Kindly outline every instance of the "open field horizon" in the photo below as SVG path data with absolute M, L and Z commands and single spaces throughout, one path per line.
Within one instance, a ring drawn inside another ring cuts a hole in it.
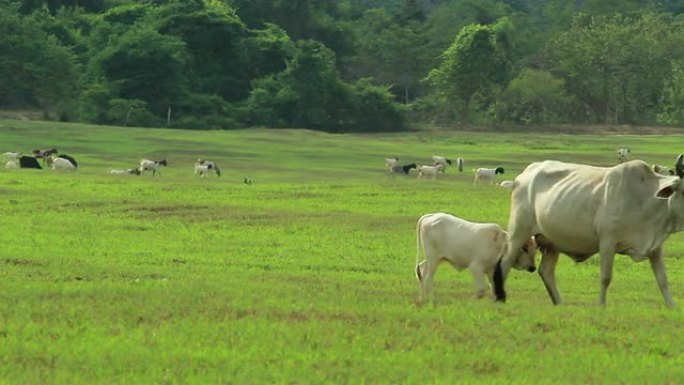
M 682 135 L 562 135 L 547 133 L 426 132 L 387 134 L 329 134 L 315 131 L 260 129 L 218 131 L 124 128 L 48 122 L 0 120 L 1 152 L 53 147 L 78 159 L 80 169 L 75 172 L 0 169 L 0 383 L 25 384 L 161 384 L 351 383 L 624 384 L 628 383 L 679 384 L 684 375 L 684 234 L 674 234 L 665 242 L 664 251 L 671 292 L 679 307 L 666 309 L 649 265 L 617 255 L 606 309 L 597 305 L 599 285 L 597 255 L 579 265 L 562 255 L 556 272 L 563 305 L 553 306 L 538 275 L 513 270 L 508 283 L 508 304 L 474 299 L 471 275 L 442 264 L 436 276 L 434 306 L 418 306 L 415 276 L 415 222 L 423 213 L 446 212 L 474 221 L 508 224 L 509 191 L 491 185 L 473 185 L 473 168 L 503 166 L 507 172 L 498 180 L 512 179 L 530 162 L 551 159 L 605 166 L 616 164 L 615 149 L 630 146 L 633 158 L 671 166 L 681 149 Z M 465 158 L 465 173 L 450 167 L 434 181 L 385 174 L 383 157 L 398 156 L 401 163 L 429 163 L 431 155 Z M 161 176 L 112 176 L 109 170 L 135 167 L 140 158 L 167 159 L 170 166 L 161 169 Z M 199 157 L 216 161 L 224 175 L 193 176 L 193 163 Z

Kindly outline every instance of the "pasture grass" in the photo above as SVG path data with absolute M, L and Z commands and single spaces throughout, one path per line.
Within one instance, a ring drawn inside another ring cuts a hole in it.
M 538 275 L 513 270 L 508 281 L 508 304 L 474 299 L 471 276 L 444 265 L 438 271 L 434 304 L 419 305 L 414 275 L 416 219 L 424 213 L 444 211 L 475 221 L 507 223 L 509 198 L 507 190 L 472 183 L 472 168 L 505 166 L 504 179 L 511 179 L 533 160 L 554 159 L 599 165 L 614 165 L 617 147 L 631 146 L 634 157 L 670 166 L 681 149 L 682 136 L 622 136 L 448 132 L 363 135 L 337 135 L 301 130 L 183 131 L 0 120 L 1 152 L 54 147 L 77 158 L 82 168 L 75 172 L 0 169 L 0 384 L 418 384 L 530 384 L 679 384 L 684 378 L 684 312 L 666 309 L 648 264 L 617 256 L 606 309 L 597 305 L 599 282 L 597 256 L 580 265 L 563 256 L 556 270 L 564 305 L 552 306 Z M 465 158 L 467 171 L 460 175 L 452 166 L 434 182 L 384 175 L 383 157 L 394 155 L 403 163 L 429 163 L 431 154 Z M 684 236 L 676 234 L 664 244 L 672 295 L 684 304 Z M 109 175 L 109 169 L 134 167 L 141 157 L 169 160 L 160 177 Z M 223 170 L 222 178 L 193 176 L 193 163 L 198 156 L 214 160 Z M 242 184 L 244 177 L 252 178 L 253 185 Z

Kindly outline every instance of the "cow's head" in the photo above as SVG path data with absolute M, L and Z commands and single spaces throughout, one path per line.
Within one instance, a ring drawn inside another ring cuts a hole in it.
M 522 246 L 517 257 L 515 259 L 513 263 L 513 268 L 520 270 L 526 270 L 529 272 L 533 272 L 536 270 L 535 261 L 535 255 L 538 247 L 534 237 L 530 237 L 530 238 L 526 244 Z
M 678 155 L 678 157 L 674 167 L 676 176 L 661 176 L 658 180 L 659 182 L 658 189 L 655 195 L 660 199 L 667 200 L 668 209 L 670 214 L 674 216 L 676 232 L 684 230 L 684 154 Z

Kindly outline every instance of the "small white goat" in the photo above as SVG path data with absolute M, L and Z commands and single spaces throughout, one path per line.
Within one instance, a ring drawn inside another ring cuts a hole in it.
M 137 168 L 131 168 L 127 169 L 112 169 L 109 173 L 116 175 L 140 175 L 141 173 L 139 169 Z
M 440 164 L 439 165 L 433 166 L 425 166 L 425 165 L 418 167 L 418 179 L 422 179 L 423 176 L 428 177 L 432 179 L 436 179 L 436 178 L 438 171 L 442 171 L 444 168 L 444 166 Z
M 621 148 L 617 150 L 617 154 L 618 162 L 621 163 L 625 162 L 628 159 L 629 155 L 631 152 L 630 148 Z
M 433 155 L 432 158 L 433 162 L 433 166 L 437 166 L 439 165 L 443 166 L 441 170 L 443 172 L 447 165 L 451 165 L 452 161 L 451 160 L 441 156 Z
M 220 170 L 213 161 L 207 161 L 199 158 L 195 164 L 195 173 L 201 177 L 205 177 L 209 172 L 214 171 L 218 177 L 222 175 Z
M 146 159 L 141 159 L 140 161 L 140 165 L 139 170 L 141 174 L 145 172 L 144 171 L 148 170 L 152 170 L 152 175 L 154 176 L 159 171 L 160 176 L 161 174 L 160 170 L 158 169 L 162 166 L 167 166 L 168 164 L 166 160 L 164 159 L 159 161 L 155 161 Z
M 5 152 L 4 154 L 3 152 L 4 160 L 7 161 L 16 161 L 22 155 L 18 152 Z
M 475 175 L 474 184 L 481 182 L 479 181 L 485 182 L 489 182 L 490 184 L 494 183 L 495 176 L 499 174 L 504 174 L 504 167 L 498 167 L 496 168 L 477 168 L 475 171 Z
M 514 181 L 508 180 L 506 180 L 499 183 L 497 183 L 497 186 L 509 189 L 510 190 L 512 190 L 514 186 Z
M 463 158 L 459 157 L 458 159 L 457 157 L 457 167 L 459 172 L 463 172 L 464 162 Z
M 54 170 L 68 170 L 72 171 L 76 170 L 76 166 L 73 164 L 68 160 L 64 158 L 57 157 L 53 157 L 51 163 L 51 168 Z
M 387 157 L 389 158 L 385 158 L 385 168 L 389 171 L 391 171 L 393 167 L 397 165 L 398 159 L 398 157 Z

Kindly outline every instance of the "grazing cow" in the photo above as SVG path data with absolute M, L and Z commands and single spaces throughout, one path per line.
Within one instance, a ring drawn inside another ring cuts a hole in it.
M 652 167 L 654 172 L 661 175 L 671 176 L 675 175 L 675 171 L 667 167 L 662 166 L 655 164 Z
M 495 176 L 499 174 L 504 174 L 504 167 L 498 167 L 496 168 L 479 168 L 475 170 L 475 175 L 474 184 L 481 182 L 489 182 L 490 184 L 494 184 Z
M 137 168 L 130 168 L 128 169 L 112 169 L 109 173 L 116 175 L 135 175 L 139 176 L 141 173 L 139 169 Z
M 391 168 L 391 174 L 395 174 L 402 173 L 408 175 L 411 168 L 412 169 L 416 169 L 417 165 L 414 163 L 410 163 L 412 164 L 402 165 L 396 165 Z
M 155 161 L 146 159 L 141 159 L 140 161 L 140 165 L 139 170 L 142 174 L 147 170 L 151 170 L 153 176 L 159 171 L 160 176 L 162 172 L 158 170 L 162 166 L 167 166 L 168 164 L 166 160 L 164 159 L 159 161 Z
M 504 253 L 508 245 L 507 240 L 507 233 L 498 224 L 490 223 L 475 223 L 444 213 L 434 213 L 421 216 L 417 223 L 417 252 L 415 272 L 419 283 L 422 299 L 431 294 L 434 276 L 438 265 L 442 260 L 446 260 L 457 270 L 469 269 L 475 281 L 475 293 L 478 298 L 486 295 L 487 289 L 486 279 L 491 282 L 494 269 L 500 254 Z M 533 238 L 529 238 L 528 242 L 516 249 L 513 266 L 518 269 L 523 269 L 531 272 L 535 270 L 534 260 L 536 245 Z M 420 263 L 421 249 L 425 257 Z
M 217 176 L 221 177 L 221 172 L 220 170 L 213 161 L 209 161 L 202 159 L 198 159 L 195 165 L 195 173 L 201 177 L 205 177 L 209 172 L 215 172 Z
M 621 148 L 617 150 L 617 155 L 618 161 L 619 163 L 623 163 L 628 160 L 629 155 L 631 152 L 630 148 Z
M 464 162 L 463 158 L 459 157 L 458 159 L 457 157 L 457 168 L 459 172 L 463 172 Z
M 423 176 L 428 177 L 432 179 L 436 179 L 436 178 L 438 171 L 443 171 L 444 167 L 444 166 L 440 164 L 436 166 L 425 166 L 425 165 L 418 167 L 418 179 L 422 179 Z
M 25 168 L 42 169 L 42 168 L 35 157 L 31 156 L 20 156 L 19 158 L 19 162 L 20 168 Z
M 509 251 L 518 248 L 531 236 L 535 236 L 542 252 L 539 272 L 553 304 L 562 302 L 555 284 L 555 268 L 559 253 L 564 253 L 578 263 L 599 252 L 601 281 L 599 303 L 605 306 L 607 290 L 612 278 L 613 262 L 616 253 L 630 256 L 636 262 L 648 259 L 665 302 L 669 307 L 674 305 L 668 286 L 661 248 L 670 234 L 684 230 L 684 163 L 684 154 L 677 158 L 675 169 L 678 176 L 664 176 L 656 174 L 645 162 L 638 160 L 629 161 L 613 167 L 599 167 L 550 161 L 532 163 L 515 179 L 516 187 L 512 192 L 509 227 Z M 504 282 L 516 255 L 509 252 L 498 261 L 494 277 L 495 294 L 498 300 L 505 301 Z

